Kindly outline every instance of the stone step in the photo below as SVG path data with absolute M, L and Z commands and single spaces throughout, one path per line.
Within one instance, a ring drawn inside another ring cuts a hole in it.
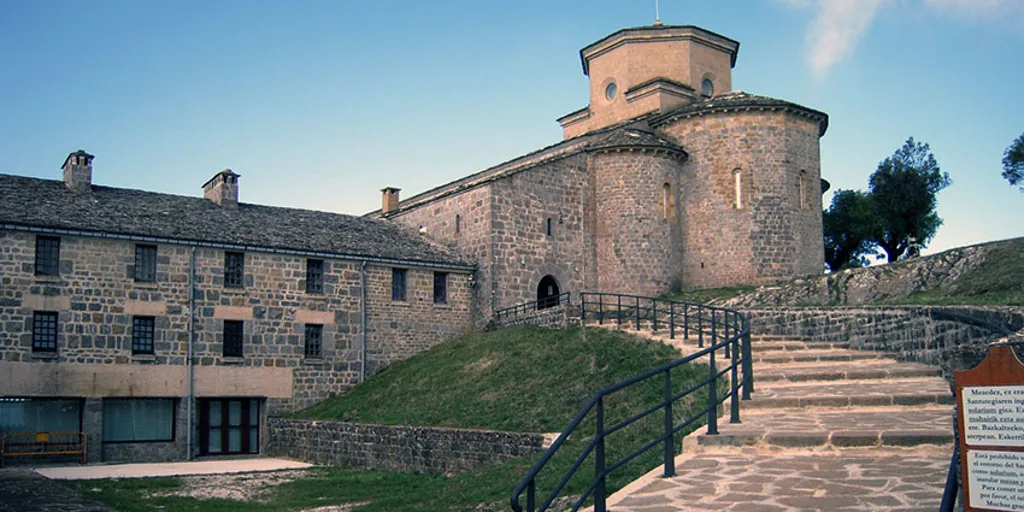
M 751 400 L 742 402 L 742 409 L 826 407 L 936 405 L 953 405 L 954 398 L 946 380 L 937 377 L 921 378 L 867 380 L 853 382 L 837 381 L 815 381 L 796 383 L 779 382 L 765 383 L 758 387 Z
M 756 365 L 753 372 L 756 390 L 759 383 L 783 381 L 793 382 L 818 381 L 854 380 L 924 377 L 941 376 L 941 370 L 937 367 L 917 363 L 901 362 L 885 359 L 849 362 L 824 362 L 808 363 L 764 364 Z
M 751 351 L 755 353 L 769 351 L 791 351 L 815 349 L 849 349 L 849 343 L 843 342 L 808 342 L 788 340 L 782 340 L 778 341 L 751 341 Z
M 769 409 L 747 410 L 741 414 L 742 423 L 728 424 L 728 415 L 719 419 L 719 434 L 707 435 L 704 427 L 695 435 L 688 436 L 684 441 L 683 451 L 699 452 L 703 447 L 728 448 L 757 447 L 792 448 L 822 448 L 912 447 L 923 445 L 943 445 L 953 443 L 952 408 L 948 406 L 915 406 L 911 407 L 866 407 L 839 409 L 804 409 L 792 414 L 780 414 Z
M 840 361 L 849 361 L 872 360 L 892 358 L 892 354 L 881 352 L 840 349 L 807 349 L 805 350 L 788 350 L 761 352 L 752 354 L 754 364 L 761 363 L 775 363 L 817 362 Z M 755 377 L 757 369 L 755 367 Z

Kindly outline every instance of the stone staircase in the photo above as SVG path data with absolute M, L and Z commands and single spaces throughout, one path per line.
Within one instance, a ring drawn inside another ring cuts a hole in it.
M 719 435 L 707 435 L 703 427 L 683 440 L 683 454 L 677 457 L 676 477 L 662 479 L 660 467 L 609 498 L 609 510 L 617 512 L 634 511 L 747 510 L 770 511 L 807 510 L 937 510 L 953 448 L 952 421 L 953 395 L 937 367 L 897 361 L 892 354 L 852 350 L 844 343 L 822 343 L 766 337 L 753 337 L 755 392 L 750 401 L 741 402 L 741 423 L 729 424 L 728 402 L 719 421 Z M 698 350 L 695 340 L 669 339 L 666 331 L 641 330 L 637 334 L 676 346 L 686 354 Z

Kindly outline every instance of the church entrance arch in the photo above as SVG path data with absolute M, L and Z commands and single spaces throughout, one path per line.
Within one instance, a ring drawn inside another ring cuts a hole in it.
M 546 275 L 539 281 L 537 292 L 537 309 L 543 309 L 558 306 L 560 299 L 560 292 L 557 280 L 552 275 Z

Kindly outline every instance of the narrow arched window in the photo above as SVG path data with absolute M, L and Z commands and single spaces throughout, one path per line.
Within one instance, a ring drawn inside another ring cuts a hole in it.
M 461 217 L 458 213 L 455 218 L 455 232 L 456 234 L 460 233 L 461 229 Z
M 807 195 L 807 180 L 808 182 L 807 173 L 805 170 L 801 170 L 798 176 L 798 185 L 799 203 L 800 209 L 807 209 L 809 203 Z
M 671 196 L 671 184 L 667 183 L 664 183 L 662 189 L 662 218 L 667 220 L 670 216 Z
M 551 219 L 550 217 L 546 219 L 546 235 L 548 236 L 552 236 L 552 217 Z
M 733 171 L 734 189 L 734 207 L 737 209 L 742 209 L 743 205 L 742 190 L 742 170 L 738 168 Z

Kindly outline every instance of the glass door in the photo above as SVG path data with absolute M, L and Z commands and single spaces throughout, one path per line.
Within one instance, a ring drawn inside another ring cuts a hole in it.
M 200 399 L 200 452 L 204 455 L 220 455 L 253 454 L 259 453 L 259 436 L 260 400 L 247 398 L 216 398 L 212 399 Z

